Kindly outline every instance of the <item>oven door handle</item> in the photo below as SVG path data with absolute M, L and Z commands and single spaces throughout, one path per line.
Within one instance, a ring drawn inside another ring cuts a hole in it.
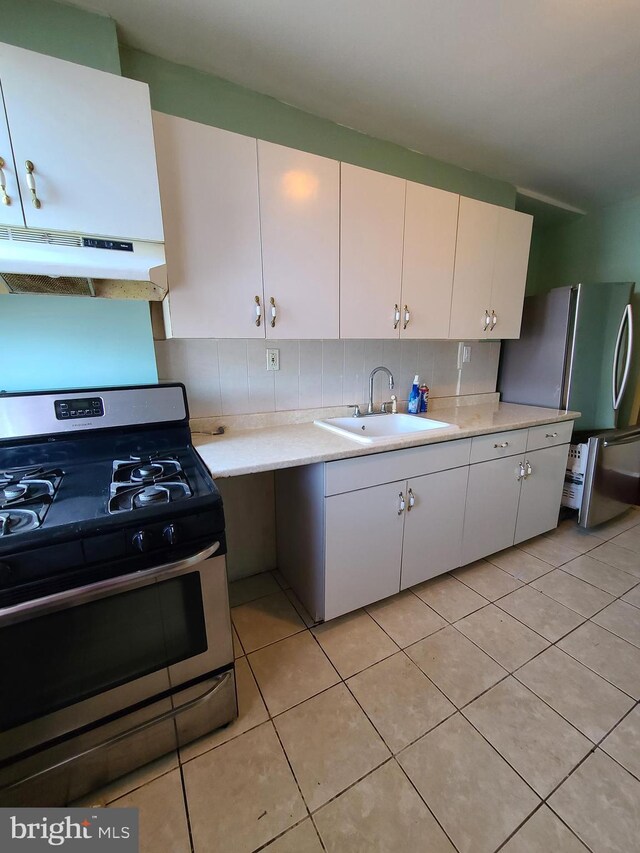
M 221 543 L 217 541 L 200 551 L 186 558 L 124 575 L 108 579 L 17 604 L 10 607 L 0 608 L 0 628 L 75 606 L 81 605 L 142 586 L 190 572 L 199 563 L 207 559 L 217 552 Z

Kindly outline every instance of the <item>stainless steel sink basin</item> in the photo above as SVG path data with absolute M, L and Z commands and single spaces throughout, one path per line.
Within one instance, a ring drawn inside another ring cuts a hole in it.
M 357 441 L 370 444 L 394 437 L 456 427 L 448 423 L 408 414 L 379 414 L 359 417 L 341 417 L 313 421 L 316 425 Z

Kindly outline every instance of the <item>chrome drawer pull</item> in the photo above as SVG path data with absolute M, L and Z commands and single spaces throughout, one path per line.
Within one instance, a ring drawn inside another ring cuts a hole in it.
M 506 441 L 498 444 L 494 444 L 494 449 L 505 448 L 509 446 L 509 443 L 510 442 Z
M 558 436 L 558 433 L 556 432 L 552 432 L 554 433 L 548 433 L 546 434 L 546 438 L 554 438 Z

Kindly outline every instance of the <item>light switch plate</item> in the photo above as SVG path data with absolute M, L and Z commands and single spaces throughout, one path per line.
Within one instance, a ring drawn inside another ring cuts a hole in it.
M 462 371 L 464 364 L 471 362 L 471 352 L 472 348 L 471 345 L 467 345 L 460 341 L 458 345 L 457 369 Z
M 266 359 L 267 363 L 266 368 L 269 371 L 277 371 L 280 369 L 279 360 L 279 349 L 275 348 L 266 348 Z

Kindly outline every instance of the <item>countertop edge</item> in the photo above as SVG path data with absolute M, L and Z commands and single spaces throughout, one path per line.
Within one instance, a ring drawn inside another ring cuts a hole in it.
M 312 464 L 334 461 L 496 433 L 577 419 L 581 413 L 513 404 L 498 403 L 493 406 L 467 406 L 448 411 L 437 411 L 437 418 L 454 424 L 454 428 L 446 428 L 436 433 L 422 433 L 392 438 L 375 444 L 359 444 L 354 440 L 342 437 L 311 422 L 233 431 L 217 437 L 194 433 L 194 446 L 214 478 L 222 478 L 255 474 Z M 504 422 L 462 426 L 454 422 L 497 414 L 504 415 Z M 479 408 L 492 411 L 478 412 Z

